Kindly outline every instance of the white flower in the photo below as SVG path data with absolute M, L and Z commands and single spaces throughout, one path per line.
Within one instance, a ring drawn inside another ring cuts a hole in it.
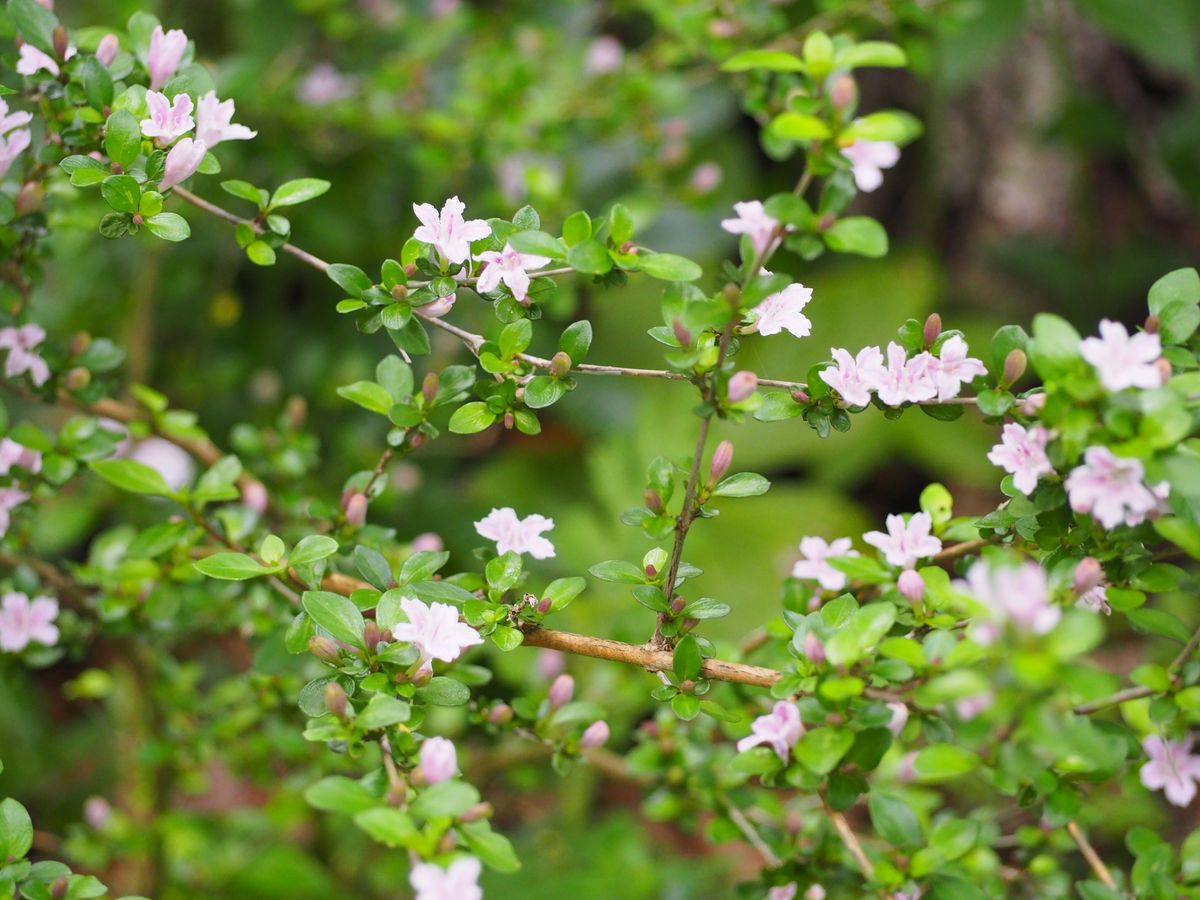
M 29 448 L 5 436 L 0 442 L 0 475 L 8 475 L 13 464 L 37 474 L 41 469 L 42 463 L 42 456 L 41 452 Z
M 492 510 L 485 518 L 474 523 L 477 533 L 483 537 L 496 542 L 498 554 L 514 551 L 521 554 L 528 553 L 535 559 L 545 559 L 555 556 L 554 545 L 540 534 L 554 528 L 554 520 L 537 514 L 520 519 L 511 506 Z
M 1014 476 L 1013 481 L 1015 487 L 1025 495 L 1031 495 L 1039 478 L 1054 471 L 1046 453 L 1046 446 L 1049 439 L 1049 432 L 1038 424 L 1027 429 L 1016 423 L 1009 423 L 1003 427 L 1001 443 L 994 446 L 988 454 L 989 460 Z
M 413 204 L 414 212 L 422 224 L 414 232 L 414 239 L 433 245 L 441 256 L 452 263 L 463 263 L 470 255 L 470 242 L 488 237 L 491 233 L 491 229 L 484 220 L 464 220 L 465 204 L 456 196 L 446 199 L 440 214 L 431 203 Z
M 749 311 L 754 317 L 753 325 L 748 329 L 765 336 L 773 335 L 785 330 L 797 337 L 805 337 L 811 333 L 811 321 L 801 312 L 812 298 L 812 289 L 799 284 L 792 284 L 780 291 L 770 295 Z
M 779 700 L 773 707 L 771 713 L 756 718 L 752 725 L 752 734 L 738 741 L 736 746 L 740 753 L 760 744 L 766 744 L 772 747 L 778 756 L 786 762 L 793 746 L 798 742 L 804 731 L 798 707 L 793 703 Z
M 44 70 L 55 76 L 60 75 L 60 69 L 56 61 L 51 57 L 35 47 L 27 43 L 20 46 L 19 57 L 16 67 L 17 72 L 22 75 L 29 76 L 33 75 L 40 70 Z M 76 53 L 76 47 L 68 47 L 64 56 L 64 60 L 70 60 Z
M 243 125 L 231 123 L 235 112 L 235 105 L 232 99 L 219 101 L 214 89 L 198 99 L 196 118 L 197 138 L 210 149 L 222 141 L 231 140 L 247 140 L 255 137 L 258 133 Z
M 45 597 L 36 597 L 30 600 L 25 593 L 11 592 L 5 594 L 0 602 L 0 651 L 19 652 L 33 641 L 48 647 L 56 644 L 59 638 L 59 630 L 54 623 L 59 611 L 58 600 Z
M 733 207 L 737 217 L 723 220 L 721 224 L 723 229 L 730 233 L 749 235 L 755 250 L 761 257 L 776 236 L 776 230 L 780 228 L 780 222 L 767 214 L 761 201 L 754 201 L 735 203 Z
M 191 97 L 185 93 L 180 93 L 175 96 L 173 104 L 162 92 L 150 91 L 146 95 L 146 101 L 149 117 L 140 122 L 142 134 L 146 137 L 155 139 L 158 147 L 165 148 L 181 136 L 192 130 L 195 124 L 192 114 L 193 104 Z
M 0 135 L 3 135 L 14 129 L 27 125 L 32 121 L 32 114 L 27 111 L 18 111 L 10 113 L 8 105 L 4 99 L 0 96 Z
M 805 537 L 800 541 L 799 548 L 804 558 L 796 562 L 792 571 L 793 578 L 817 580 L 824 589 L 837 591 L 843 589 L 847 582 L 847 575 L 830 565 L 827 560 L 833 558 L 858 557 L 859 553 L 851 548 L 851 540 L 845 536 L 828 543 L 822 537 Z
M 400 605 L 409 622 L 398 623 L 391 628 L 395 639 L 415 645 L 421 653 L 419 669 L 432 670 L 432 659 L 453 663 L 468 647 L 483 643 L 483 639 L 471 626 L 459 621 L 458 611 L 452 605 L 435 602 L 427 606 L 419 600 L 405 597 L 400 600 Z
M 1144 738 L 1142 746 L 1150 760 L 1140 769 L 1140 778 L 1144 786 L 1152 790 L 1162 790 L 1170 803 L 1180 807 L 1188 806 L 1196 794 L 1196 783 L 1200 778 L 1200 757 L 1191 753 L 1194 737 L 1190 736 L 1180 741 L 1165 740 L 1155 734 Z
M 0 330 L 0 348 L 9 350 L 5 366 L 5 375 L 10 378 L 28 372 L 35 385 L 40 386 L 49 379 L 51 373 L 47 364 L 34 350 L 45 339 L 45 332 L 40 326 L 31 323 L 18 327 L 7 327 Z
M 847 405 L 854 407 L 866 407 L 870 402 L 871 385 L 880 383 L 886 374 L 881 351 L 876 345 L 860 349 L 857 356 L 852 356 L 846 349 L 831 348 L 831 355 L 837 367 L 821 369 L 818 374 L 821 379 L 840 395 Z
M 911 568 L 920 560 L 941 551 L 942 543 L 937 537 L 931 535 L 931 517 L 925 512 L 913 514 L 906 524 L 901 515 L 888 515 L 886 521 L 887 533 L 872 531 L 863 535 L 863 540 L 883 552 L 888 564 L 902 568 Z
M 457 752 L 453 742 L 443 737 L 430 737 L 421 744 L 419 770 L 427 784 L 435 784 L 453 778 L 457 772 Z
M 414 900 L 482 900 L 484 891 L 477 885 L 481 872 L 481 863 L 471 856 L 455 860 L 446 870 L 432 863 L 415 863 L 410 874 L 410 883 L 416 893 Z
M 1061 608 L 1051 602 L 1047 576 L 1041 566 L 1033 562 L 1025 562 L 1019 565 L 994 564 L 981 559 L 970 568 L 966 581 L 956 581 L 956 586 L 986 605 L 993 618 L 992 622 L 978 623 L 973 637 L 981 643 L 989 643 L 996 638 L 996 621 L 1009 621 L 1022 629 L 1038 634 L 1047 634 L 1061 619 Z
M 857 140 L 851 146 L 842 149 L 842 153 L 852 164 L 852 171 L 858 190 L 865 192 L 871 192 L 878 188 L 883 180 L 882 169 L 893 167 L 898 162 L 900 155 L 899 149 L 893 142 Z
M 976 377 L 987 373 L 986 367 L 980 360 L 968 356 L 968 345 L 960 336 L 954 335 L 945 341 L 930 366 L 930 376 L 938 388 L 937 398 L 941 403 L 958 396 L 962 385 L 968 383 Z
M 932 399 L 938 393 L 938 387 L 931 376 L 935 358 L 926 351 L 908 360 L 906 350 L 898 343 L 890 342 L 887 351 L 887 367 L 864 376 L 868 386 L 875 390 L 883 404 L 896 407 L 906 402 L 921 402 Z
M 1161 341 L 1159 335 L 1142 332 L 1130 336 L 1124 325 L 1107 319 L 1101 321 L 1099 326 L 1101 338 L 1087 337 L 1081 343 L 1080 350 L 1083 358 L 1095 368 L 1103 386 L 1111 391 L 1119 391 L 1128 387 L 1157 388 L 1163 384 L 1163 373 L 1155 363 L 1161 357 Z
M 481 270 L 477 280 L 477 287 L 480 292 L 490 292 L 496 290 L 501 281 L 509 288 L 516 300 L 521 301 L 526 299 L 530 283 L 528 271 L 543 267 L 550 262 L 550 258 L 534 255 L 518 253 L 507 241 L 502 251 L 486 251 L 477 255 L 476 259 L 487 264 Z
M 1095 446 L 1085 450 L 1083 465 L 1073 469 L 1064 482 L 1073 511 L 1091 514 L 1106 528 L 1111 529 L 1123 524 L 1134 526 L 1162 510 L 1169 491 L 1169 483 L 1163 482 L 1151 488 L 1144 483 L 1144 467 L 1139 459 L 1126 457 L 1116 457 L 1107 447 Z

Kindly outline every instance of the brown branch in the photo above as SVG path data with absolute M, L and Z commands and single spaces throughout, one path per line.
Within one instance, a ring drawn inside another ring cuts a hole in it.
M 1075 706 L 1074 712 L 1080 715 L 1093 713 L 1126 702 L 1156 695 L 1160 691 L 1144 686 L 1125 688 L 1103 698 Z M 1168 666 L 1167 672 L 1175 682 L 1174 673 L 1187 662 L 1200 646 L 1200 628 L 1197 628 L 1188 641 Z
M 855 860 L 865 880 L 872 881 L 875 873 L 873 864 L 865 852 L 858 838 L 842 813 L 833 810 L 822 795 L 822 804 L 841 840 Z
M 1111 890 L 1117 891 L 1118 887 L 1106 865 L 1074 821 L 1067 821 L 1066 829 L 1091 869 L 1100 881 Z

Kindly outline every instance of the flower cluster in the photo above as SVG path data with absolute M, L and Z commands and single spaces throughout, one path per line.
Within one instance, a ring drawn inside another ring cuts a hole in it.
M 962 386 L 988 373 L 981 360 L 970 357 L 967 343 L 955 333 L 941 343 L 938 355 L 925 350 L 911 357 L 901 344 L 892 342 L 888 345 L 886 363 L 879 347 L 866 347 L 853 356 L 845 349 L 833 348 L 830 353 L 836 365 L 819 370 L 819 378 L 837 392 L 848 406 L 859 407 L 868 405 L 872 391 L 885 406 L 898 407 L 908 403 L 936 402 L 943 403 L 959 396 Z

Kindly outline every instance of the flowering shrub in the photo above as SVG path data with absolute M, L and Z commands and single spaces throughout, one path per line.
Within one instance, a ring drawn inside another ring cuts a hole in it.
M 653 816 L 704 822 L 712 840 L 742 839 L 760 856 L 761 872 L 741 886 L 744 897 L 1078 895 L 1088 898 L 1195 895 L 1200 831 L 1175 846 L 1143 826 L 1129 831 L 1130 868 L 1105 864 L 1080 826 L 1093 795 L 1158 792 L 1175 807 L 1192 803 L 1200 774 L 1189 728 L 1200 719 L 1200 635 L 1155 598 L 1194 589 L 1186 558 L 1200 558 L 1200 453 L 1196 450 L 1200 274 L 1185 267 L 1149 286 L 1148 317 L 1136 334 L 1107 319 L 1087 338 L 1052 313 L 997 330 L 988 347 L 974 347 L 936 316 L 899 322 L 888 346 L 836 347 L 797 382 L 752 370 L 758 341 L 835 340 L 822 327 L 822 289 L 767 269 L 774 259 L 886 255 L 889 237 L 876 219 L 848 212 L 856 193 L 878 189 L 922 127 L 908 112 L 859 108 L 854 71 L 908 65 L 899 45 L 812 30 L 797 51 L 749 48 L 722 61 L 762 124 L 764 144 L 796 163 L 794 190 L 738 203 L 721 225 L 739 247 L 718 273 L 637 240 L 639 217 L 622 203 L 545 222 L 531 205 L 485 220 L 462 198 L 415 197 L 413 231 L 396 256 L 369 265 L 327 261 L 292 231 L 293 207 L 321 201 L 331 182 L 302 176 L 270 189 L 224 175 L 215 147 L 256 138 L 182 32 L 138 11 L 122 29 L 76 29 L 34 0 L 8 0 L 20 86 L 0 100 L 0 236 L 8 256 L 3 275 L 18 296 L 0 333 L 8 395 L 71 411 L 52 427 L 9 421 L 0 447 L 1 647 L 5 666 L 68 667 L 90 643 L 111 636 L 139 663 L 161 635 L 237 633 L 256 642 L 248 679 L 287 708 L 269 722 L 245 721 L 285 759 L 317 759 L 327 774 L 302 786 L 306 804 L 354 827 L 401 859 L 419 900 L 480 897 L 483 867 L 520 879 L 521 860 L 500 826 L 504 813 L 478 791 L 462 740 L 516 737 L 549 756 L 559 774 L 590 763 L 640 785 Z M 74 340 L 47 329 L 37 285 L 48 235 L 91 215 L 97 195 L 105 210 L 90 223 L 106 240 L 179 242 L 223 220 L 252 264 L 310 266 L 329 278 L 330 309 L 393 343 L 370 379 L 337 386 L 337 395 L 387 422 L 377 466 L 347 478 L 341 498 L 305 496 L 263 452 L 226 453 L 164 395 L 139 384 L 117 400 L 122 351 L 108 339 Z M 475 559 L 453 559 L 434 534 L 405 541 L 371 518 L 391 466 L 435 441 L 499 428 L 537 437 L 551 406 L 585 403 L 592 378 L 672 380 L 695 414 L 691 457 L 642 459 L 641 505 L 620 514 L 646 551 L 549 580 L 557 529 L 549 509 L 474 509 Z M 738 567 L 738 547 L 721 559 L 693 559 L 688 536 L 729 504 L 753 504 L 771 482 L 737 466 L 737 440 L 711 440 L 714 423 L 803 421 L 821 439 L 875 415 L 980 420 L 996 434 L 989 454 L 1004 501 L 985 516 L 955 515 L 955 497 L 938 483 L 864 534 L 803 536 L 783 587 L 781 612 L 732 654 L 708 633 L 738 599 L 701 596 L 702 567 Z M 572 279 L 614 286 L 659 283 L 661 368 L 630 368 L 589 360 L 594 329 L 583 317 L 559 328 L 547 311 L 561 282 Z M 136 524 L 97 538 L 83 563 L 37 557 L 28 539 L 47 500 L 98 479 L 142 499 Z M 632 734 L 613 730 L 606 706 L 560 671 L 507 694 L 493 676 L 529 647 L 596 658 L 638 674 L 659 710 Z M 43 859 L 19 796 L 0 803 L 0 897 L 95 897 L 106 891 L 97 879 Z M 643 643 L 556 630 L 555 617 L 598 582 L 621 584 L 646 611 Z M 1101 656 L 1112 633 L 1127 627 L 1145 637 L 1148 661 L 1113 675 Z M 462 304 L 487 304 L 495 324 L 479 334 L 455 322 Z M 594 45 L 586 65 L 599 73 L 620 65 L 620 45 Z M 446 737 L 444 708 L 460 708 L 470 736 Z M 462 350 L 452 363 L 433 353 L 435 335 L 450 335 Z M 197 194 L 217 185 L 241 205 L 235 212 Z M 175 729 L 199 712 L 167 704 Z M 307 86 L 330 102 L 344 86 Z M 161 678 L 193 679 L 184 663 Z

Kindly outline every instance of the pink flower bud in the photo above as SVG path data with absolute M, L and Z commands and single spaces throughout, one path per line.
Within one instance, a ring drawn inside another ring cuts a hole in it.
M 598 720 L 590 725 L 583 733 L 581 737 L 580 744 L 581 748 L 595 748 L 600 747 L 608 742 L 610 735 L 610 728 L 605 720 Z
M 512 709 L 508 704 L 500 703 L 491 708 L 488 714 L 488 720 L 495 725 L 502 725 L 512 721 L 514 714 Z
M 338 665 L 340 661 L 340 653 L 338 645 L 331 639 L 324 636 L 315 635 L 308 640 L 308 648 L 312 654 L 322 661 L 334 665 Z
M 570 357 L 563 351 L 558 351 L 552 358 L 549 370 L 551 375 L 557 378 L 562 378 L 570 371 L 572 364 Z
M 1041 409 L 1045 407 L 1047 398 L 1045 393 L 1036 393 L 1027 397 L 1021 402 L 1020 411 L 1023 415 L 1030 416 L 1037 416 Z
M 84 818 L 88 825 L 96 830 L 104 829 L 112 817 L 112 806 L 106 798 L 99 796 L 91 796 L 84 802 Z
M 932 313 L 927 319 L 924 325 L 923 336 L 926 346 L 931 346 L 937 339 L 941 333 L 942 329 L 942 321 L 940 315 L 936 313 Z
M 1171 364 L 1165 357 L 1160 357 L 1153 363 L 1159 372 L 1161 382 L 1165 383 L 1173 376 L 1173 370 Z
M 250 481 L 242 488 L 242 502 L 249 509 L 259 514 L 265 512 L 268 506 L 268 495 L 263 483 L 256 481 Z
M 677 615 L 683 612 L 686 606 L 686 601 L 683 597 L 677 596 L 671 601 L 670 610 L 672 614 Z
M 1015 348 L 1006 355 L 1003 368 L 1002 384 L 1008 386 L 1019 380 L 1025 372 L 1027 364 L 1027 356 L 1021 349 Z
M 1161 328 L 1161 321 L 1159 316 L 1152 314 L 1145 320 L 1144 327 L 1145 332 L 1151 334 L 1158 334 Z
M 414 553 L 422 551 L 439 552 L 444 548 L 444 544 L 440 536 L 435 533 L 430 532 L 426 532 L 416 536 L 411 543 L 411 549 Z
M 759 378 L 751 371 L 743 370 L 733 374 L 728 383 L 728 398 L 730 403 L 740 403 L 752 396 L 757 388 Z
M 159 185 L 159 191 L 165 191 L 192 176 L 198 169 L 205 156 L 207 149 L 202 141 L 183 137 L 168 151 L 164 166 L 164 173 Z
M 661 513 L 663 508 L 661 496 L 658 491 L 651 488 L 647 488 L 644 493 L 644 502 L 647 508 L 656 513 Z
M 575 687 L 574 679 L 568 674 L 562 674 L 555 679 L 549 690 L 549 702 L 552 707 L 560 707 L 571 701 Z
M 550 612 L 552 607 L 552 601 L 548 596 L 538 601 L 536 606 L 536 610 L 539 614 L 544 616 Z
M 829 88 L 829 97 L 833 105 L 840 110 L 844 110 L 853 105 L 857 98 L 858 92 L 857 85 L 854 78 L 847 74 L 841 74 L 835 78 Z
M 715 484 L 727 473 L 732 463 L 733 455 L 733 445 L 729 440 L 724 440 L 719 443 L 712 456 L 710 471 L 710 482 Z
M 1102 565 L 1094 558 L 1089 556 L 1083 559 L 1076 568 L 1073 577 L 1073 588 L 1076 593 L 1082 595 L 1103 583 L 1104 577 L 1104 571 Z
M 915 569 L 908 569 L 901 573 L 897 583 L 897 588 L 901 595 L 913 603 L 919 602 L 923 598 L 925 590 L 925 584 L 921 575 Z
M 365 494 L 356 491 L 351 493 L 343 500 L 343 510 L 347 525 L 357 528 L 364 526 L 366 519 L 368 502 Z
M 66 60 L 69 47 L 68 36 L 65 28 L 60 25 L 53 29 L 52 36 L 52 40 L 54 52 L 57 59 L 62 60 Z
M 432 403 L 436 397 L 440 386 L 440 379 L 438 373 L 434 372 L 428 372 L 422 380 L 421 394 L 427 405 Z
M 682 346 L 687 347 L 691 345 L 692 341 L 692 336 L 689 331 L 685 328 L 681 320 L 677 317 L 672 324 L 674 334 L 677 340 Z
M 809 403 L 811 398 L 809 396 L 805 391 L 797 389 L 792 391 L 791 394 L 792 399 L 798 404 L 805 405 Z
M 537 671 L 541 677 L 548 680 L 556 677 L 564 671 L 566 663 L 566 657 L 561 651 L 545 649 L 539 652 L 536 662 Z
M 825 661 L 825 653 L 823 644 L 814 632 L 810 631 L 805 635 L 804 646 L 804 655 L 813 663 L 819 665 Z
M 119 48 L 119 43 L 116 35 L 111 33 L 104 36 L 99 43 L 95 52 L 96 57 L 100 63 L 106 67 L 110 67 L 118 52 Z
M 328 711 L 340 719 L 345 717 L 347 709 L 347 696 L 345 690 L 336 681 L 332 681 L 326 685 L 324 693 L 324 702 Z
M 373 620 L 369 620 L 364 624 L 363 640 L 366 647 L 370 652 L 374 652 L 378 645 L 381 639 L 381 633 L 378 624 Z
M 441 737 L 430 737 L 421 744 L 419 771 L 426 784 L 435 784 L 453 778 L 457 770 L 457 758 L 455 746 L 452 741 Z
M 892 711 L 892 717 L 887 726 L 894 736 L 898 737 L 903 730 L 908 720 L 909 714 L 908 708 L 904 703 L 896 701 L 887 704 L 888 708 Z

